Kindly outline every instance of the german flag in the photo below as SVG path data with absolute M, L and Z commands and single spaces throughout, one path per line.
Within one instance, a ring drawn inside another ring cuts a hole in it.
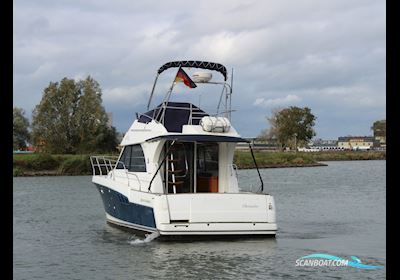
M 191 79 L 184 70 L 180 66 L 176 75 L 174 82 L 182 82 L 187 86 L 190 88 L 194 88 L 198 86 L 191 80 Z

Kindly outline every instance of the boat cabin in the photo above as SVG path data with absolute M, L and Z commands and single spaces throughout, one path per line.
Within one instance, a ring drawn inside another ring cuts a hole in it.
M 222 118 L 217 119 L 225 122 L 220 124 L 216 123 L 217 118 L 212 119 L 215 123 L 213 129 L 221 132 L 209 131 L 206 120 L 211 117 L 204 111 L 192 104 L 188 103 L 169 102 L 168 104 L 161 104 L 154 109 L 139 116 L 130 129 L 138 138 L 138 133 L 146 133 L 146 128 L 150 131 L 157 131 L 157 127 L 164 131 L 154 138 L 144 137 L 145 142 L 134 145 L 125 145 L 118 162 L 122 163 L 116 167 L 121 169 L 125 168 L 130 172 L 137 172 L 138 176 L 143 172 L 148 172 L 153 174 L 148 186 L 149 190 L 166 194 L 193 193 L 209 192 L 213 193 L 224 192 L 236 192 L 237 183 L 236 174 L 232 163 L 236 142 L 242 142 L 246 141 L 238 135 L 234 129 L 229 127 L 230 123 Z M 163 186 L 163 191 L 152 185 L 153 181 L 160 179 L 162 184 L 153 184 Z M 157 164 L 157 169 L 152 168 L 152 162 Z M 130 135 L 125 135 L 128 140 Z M 234 186 L 229 189 L 229 185 Z

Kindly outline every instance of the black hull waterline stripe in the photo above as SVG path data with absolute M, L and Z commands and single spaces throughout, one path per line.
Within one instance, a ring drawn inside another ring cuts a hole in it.
M 157 230 L 156 228 L 152 228 L 144 227 L 140 225 L 125 222 L 121 222 L 117 221 L 107 218 L 107 222 L 112 223 L 116 225 L 130 228 L 142 231 L 149 232 L 157 232 Z M 109 216 L 114 218 L 116 219 L 118 219 L 114 217 L 108 214 Z

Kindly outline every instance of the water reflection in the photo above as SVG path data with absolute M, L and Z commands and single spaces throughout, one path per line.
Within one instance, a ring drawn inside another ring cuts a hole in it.
M 112 243 L 119 246 L 124 246 L 127 253 L 125 256 L 128 263 L 137 263 L 139 251 L 143 262 L 150 266 L 153 272 L 152 276 L 155 276 L 167 279 L 184 279 L 189 277 L 193 277 L 201 279 L 213 279 L 213 276 L 220 275 L 221 279 L 229 279 L 236 275 L 245 273 L 251 275 L 257 272 L 257 267 L 261 270 L 265 268 L 265 263 L 276 255 L 277 243 L 275 238 L 265 237 L 224 239 L 224 240 L 213 239 L 203 240 L 186 239 L 177 241 L 171 240 L 155 239 L 148 243 L 138 242 L 134 241 L 138 239 L 143 240 L 143 237 L 110 225 L 106 223 L 100 236 L 103 243 Z
M 158 270 L 160 274 L 168 279 L 172 278 L 183 279 L 190 276 L 197 278 L 208 279 L 212 279 L 216 274 L 229 279 L 240 273 L 251 274 L 259 268 L 261 268 L 260 261 L 266 261 L 270 257 L 275 256 L 276 244 L 276 239 L 270 239 L 243 240 L 227 241 L 201 242 L 182 243 L 180 242 L 163 242 L 157 241 L 151 248 L 151 260 L 152 268 Z

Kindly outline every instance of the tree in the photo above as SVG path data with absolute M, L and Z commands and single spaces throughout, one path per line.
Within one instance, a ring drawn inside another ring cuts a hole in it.
M 78 139 L 79 143 L 78 148 L 79 151 L 96 151 L 100 152 L 105 151 L 115 151 L 117 143 L 116 136 L 116 131 L 114 127 L 110 127 L 107 125 L 108 121 L 108 117 L 104 109 L 101 105 L 102 101 L 101 96 L 101 89 L 98 83 L 90 77 L 85 80 L 78 83 L 83 93 L 80 99 L 80 101 L 76 116 L 79 124 L 77 128 Z
M 13 149 L 15 150 L 22 149 L 26 148 L 26 144 L 30 139 L 30 134 L 28 130 L 29 126 L 29 122 L 28 119 L 23 115 L 25 114 L 24 110 L 20 108 L 14 107 L 13 110 Z
M 374 122 L 372 127 L 371 128 L 373 131 L 375 137 L 386 137 L 386 120 L 379 120 Z
M 289 146 L 296 147 L 300 143 L 304 144 L 310 141 L 316 134 L 313 128 L 316 118 L 308 107 L 302 108 L 291 106 L 291 107 L 283 109 L 273 111 L 272 117 L 268 119 L 271 127 L 269 131 L 270 136 L 274 136 L 280 144 L 281 148 L 284 148 Z
M 267 120 L 270 124 L 270 128 L 263 129 L 257 137 L 258 139 L 265 140 L 276 139 L 277 135 L 276 127 L 277 127 L 276 123 L 276 119 L 273 117 L 269 118 L 267 118 Z M 274 116 L 278 114 L 283 108 L 276 108 L 272 109 L 272 116 Z
M 59 82 L 50 82 L 49 86 L 45 88 L 41 102 L 34 108 L 32 125 L 33 129 L 33 140 L 43 151 L 51 153 L 85 153 L 92 152 L 111 151 L 115 150 L 116 146 L 115 128 L 107 126 L 108 117 L 102 105 L 101 93 L 101 89 L 97 81 L 89 76 L 84 80 L 76 81 L 72 79 L 65 78 Z

